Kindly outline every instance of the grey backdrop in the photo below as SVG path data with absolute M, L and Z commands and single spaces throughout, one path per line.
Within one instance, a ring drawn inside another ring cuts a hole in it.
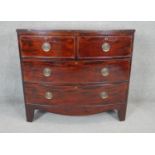
M 0 22 L 0 122 L 0 132 L 155 132 L 155 120 L 154 116 L 155 112 L 155 41 L 155 22 Z M 130 89 L 128 104 L 127 118 L 125 122 L 119 122 L 114 112 L 111 117 L 108 113 L 104 113 L 90 116 L 80 117 L 71 117 L 52 114 L 47 113 L 43 114 L 38 112 L 36 115 L 35 121 L 32 123 L 27 123 L 25 120 L 25 114 L 23 101 L 23 97 L 18 50 L 16 32 L 16 28 L 33 28 L 38 29 L 42 28 L 55 29 L 95 29 L 99 30 L 108 29 L 136 29 L 134 47 L 133 59 L 131 76 Z

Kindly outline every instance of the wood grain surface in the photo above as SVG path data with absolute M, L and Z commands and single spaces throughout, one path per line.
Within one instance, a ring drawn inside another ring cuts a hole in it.
M 46 82 L 56 84 L 74 84 L 83 83 L 87 84 L 88 83 L 102 83 L 128 81 L 129 77 L 130 69 L 130 59 L 122 59 L 124 60 L 96 61 L 63 61 L 57 62 L 59 61 L 50 62 L 46 62 L 46 60 L 39 62 L 41 61 L 23 61 L 22 63 L 23 69 L 24 81 L 29 82 L 37 83 L 42 82 Z M 48 77 L 44 76 L 43 72 L 44 72 L 45 67 L 51 70 L 51 75 Z M 109 73 L 107 76 L 103 76 L 101 72 L 102 68 L 103 69 L 107 67 Z
M 135 30 L 105 30 L 101 31 L 91 30 L 42 30 L 22 29 L 18 29 L 17 32 L 22 75 L 25 105 L 27 121 L 33 121 L 34 113 L 36 109 L 42 110 L 50 112 L 68 115 L 88 115 L 110 110 L 117 110 L 119 119 L 121 121 L 125 120 L 127 104 L 128 92 L 130 77 L 132 56 L 134 36 Z M 45 52 L 42 48 L 43 43 L 49 43 L 51 47 L 49 52 Z M 107 52 L 103 52 L 102 45 L 107 42 L 111 49 Z M 47 77 L 43 74 L 45 68 L 51 69 L 51 75 Z M 107 76 L 103 76 L 100 71 L 104 68 L 107 68 L 109 73 Z M 48 92 L 52 92 L 52 99 L 47 99 L 44 95 Z M 101 98 L 101 93 L 106 91 L 107 98 Z

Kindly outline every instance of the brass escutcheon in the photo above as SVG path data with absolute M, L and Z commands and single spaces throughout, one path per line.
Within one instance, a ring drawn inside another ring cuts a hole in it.
M 106 52 L 110 51 L 110 47 L 111 48 L 109 43 L 103 43 L 102 45 L 102 49 L 105 53 Z
M 46 42 L 42 44 L 42 50 L 45 52 L 49 52 L 51 50 L 51 46 L 50 43 Z
M 108 93 L 104 91 L 105 92 L 101 92 L 100 95 L 101 98 L 104 99 L 108 98 Z
M 108 76 L 109 74 L 109 69 L 106 67 L 105 67 L 101 69 L 101 72 L 102 76 Z
M 43 71 L 43 75 L 47 77 L 51 76 L 52 70 L 49 68 L 44 68 Z
M 52 92 L 46 92 L 45 94 L 45 98 L 50 100 L 51 98 L 52 100 L 53 96 Z

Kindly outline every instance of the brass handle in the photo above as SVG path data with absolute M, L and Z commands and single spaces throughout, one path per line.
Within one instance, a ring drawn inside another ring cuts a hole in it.
M 46 92 L 45 94 L 45 98 L 49 100 L 53 98 L 53 96 L 52 92 Z
M 102 50 L 105 52 L 109 52 L 111 47 L 110 48 L 110 44 L 108 43 L 103 43 L 102 46 Z
M 47 77 L 51 76 L 52 70 L 49 68 L 44 68 L 43 70 L 43 74 L 46 78 Z
M 104 99 L 108 98 L 108 93 L 104 91 L 105 92 L 101 92 L 100 95 L 101 98 Z
M 108 76 L 109 74 L 109 69 L 106 67 L 105 67 L 101 69 L 101 72 L 102 76 Z
M 42 44 L 42 50 L 45 52 L 49 52 L 51 49 L 51 44 L 47 42 L 46 42 Z

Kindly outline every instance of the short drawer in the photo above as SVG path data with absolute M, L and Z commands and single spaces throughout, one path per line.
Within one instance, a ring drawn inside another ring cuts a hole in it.
M 113 85 L 111 84 L 103 85 L 99 85 L 73 86 L 54 86 L 37 84 L 25 83 L 25 95 L 26 103 L 29 104 L 36 104 L 55 105 L 97 105 L 116 104 L 121 104 L 125 102 L 126 101 L 128 84 L 126 83 L 117 84 Z
M 128 81 L 129 77 L 130 69 L 130 59 L 127 59 L 123 60 L 115 60 L 95 61 L 71 61 L 51 62 L 31 61 L 26 61 L 22 62 L 23 75 L 24 81 L 39 83 L 40 82 L 48 82 L 56 84 L 57 83 L 70 83 L 68 84 L 75 83 L 100 83 L 113 82 Z
M 75 56 L 75 46 L 74 37 L 70 36 L 23 36 L 21 35 L 19 39 L 20 43 L 21 56 L 24 57 L 44 57 L 61 58 L 74 58 Z
M 103 58 L 120 57 L 129 57 L 131 56 L 132 48 L 132 36 L 95 36 L 80 36 L 82 37 L 78 37 L 78 54 L 79 58 Z

